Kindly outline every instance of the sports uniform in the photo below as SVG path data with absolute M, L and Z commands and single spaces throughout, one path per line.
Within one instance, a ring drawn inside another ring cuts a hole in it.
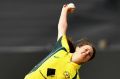
M 66 35 L 63 35 L 57 42 L 55 47 L 48 56 L 35 66 L 25 77 L 25 79 L 80 79 L 78 73 L 78 71 L 80 67 L 81 66 L 73 62 L 71 62 L 72 54 L 71 52 L 70 54 L 70 45 L 69 47 L 68 41 Z

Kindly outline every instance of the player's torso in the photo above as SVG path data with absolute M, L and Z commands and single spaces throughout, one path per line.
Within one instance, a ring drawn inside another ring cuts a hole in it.
M 72 54 L 65 52 L 67 51 L 61 50 L 59 51 L 55 54 L 50 57 L 50 58 L 43 62 L 45 63 L 43 64 L 36 70 L 29 74 L 28 75 L 32 77 L 34 78 L 28 78 L 31 79 L 65 79 L 64 72 L 65 66 L 66 68 L 67 63 L 69 63 L 71 59 L 71 56 Z

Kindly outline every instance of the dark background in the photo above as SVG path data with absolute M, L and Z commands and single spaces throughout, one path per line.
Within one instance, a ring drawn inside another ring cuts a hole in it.
M 72 37 L 73 41 L 76 41 L 81 38 L 86 37 L 93 41 L 97 49 L 97 53 L 95 59 L 92 61 L 83 65 L 81 68 L 80 73 L 81 79 L 119 79 L 120 67 L 120 35 L 119 27 L 120 25 L 120 1 L 118 0 L 51 0 L 53 1 L 47 0 L 10 0 L 3 0 L 5 1 L 0 1 L 0 79 L 23 79 L 24 77 L 33 67 L 35 65 L 42 59 L 46 56 L 48 55 L 55 43 L 57 38 L 57 25 L 62 6 L 65 3 L 73 2 L 76 6 L 76 11 L 68 17 L 68 21 L 69 27 L 67 32 L 68 36 Z

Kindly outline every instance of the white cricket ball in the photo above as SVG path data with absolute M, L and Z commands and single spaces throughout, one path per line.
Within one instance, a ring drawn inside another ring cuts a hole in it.
M 68 6 L 70 8 L 75 8 L 75 5 L 73 3 L 69 3 Z

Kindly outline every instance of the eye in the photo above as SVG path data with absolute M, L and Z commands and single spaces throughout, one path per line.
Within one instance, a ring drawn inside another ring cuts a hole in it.
M 89 52 L 89 56 L 92 56 L 94 54 L 91 52 Z

